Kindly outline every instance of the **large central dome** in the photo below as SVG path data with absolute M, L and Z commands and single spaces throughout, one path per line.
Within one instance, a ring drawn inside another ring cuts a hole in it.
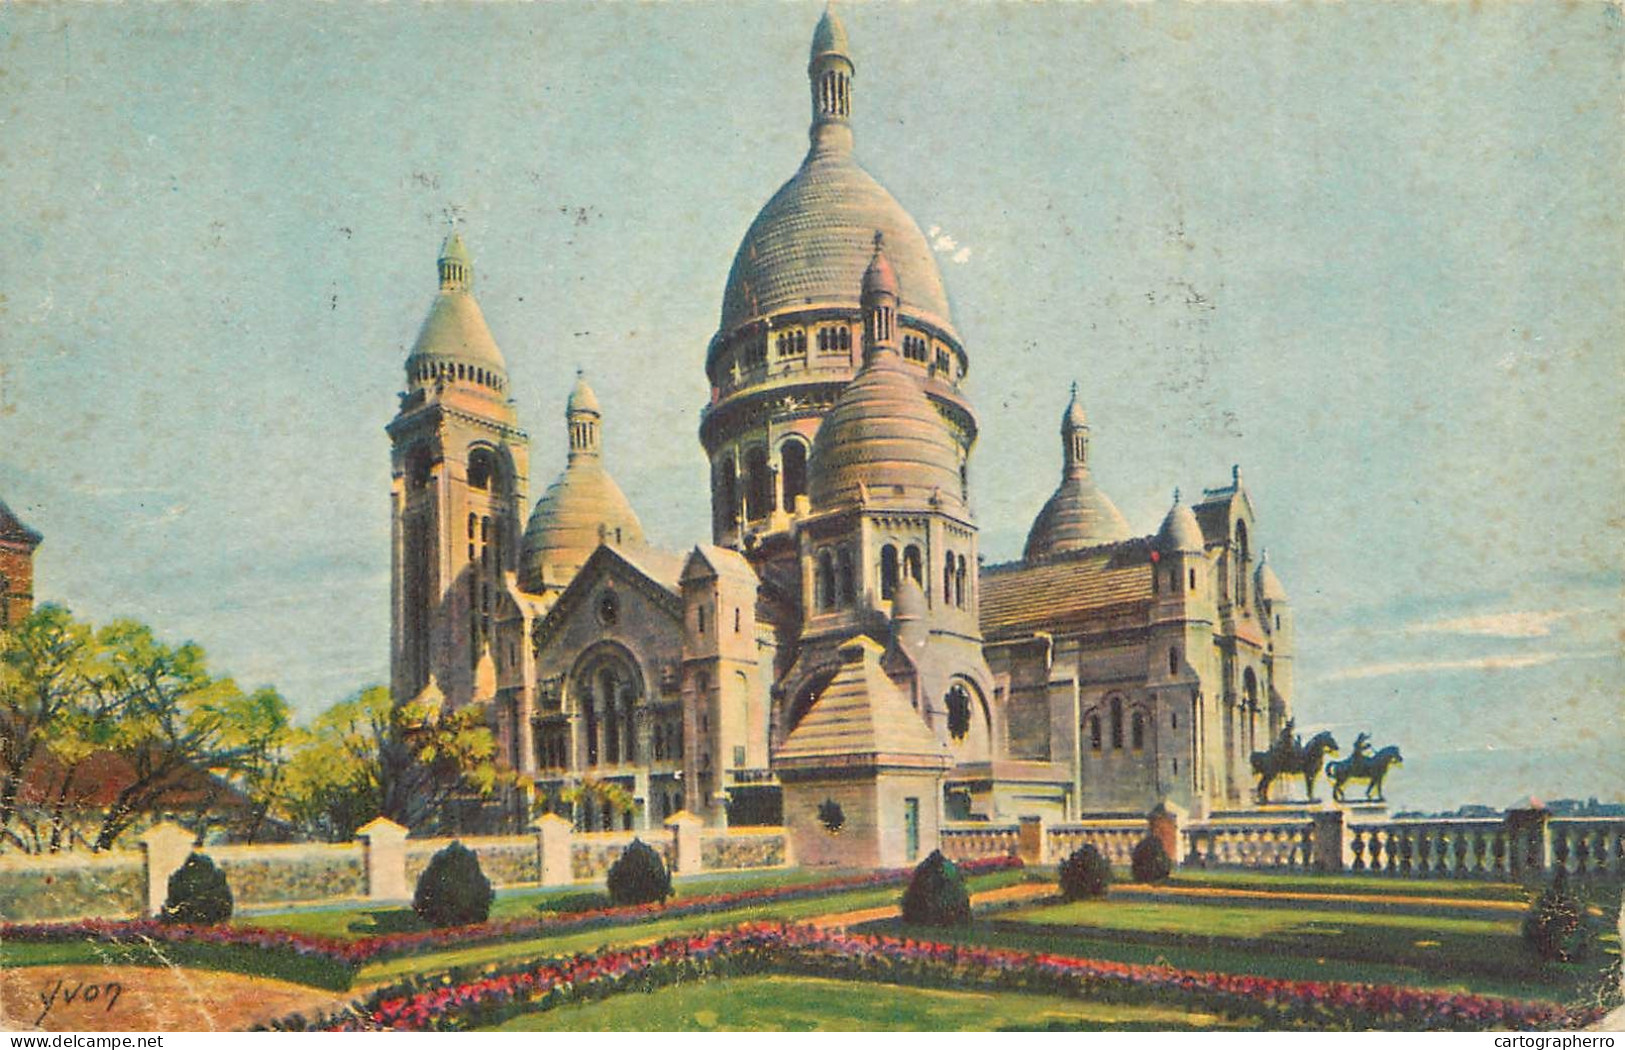
M 809 305 L 854 303 L 877 231 L 882 232 L 902 289 L 901 313 L 955 335 L 942 279 L 929 245 L 917 224 L 893 197 L 843 149 L 811 150 L 799 171 L 767 203 L 751 225 L 733 261 L 723 301 L 721 327 L 725 332 L 756 318 L 785 309 Z
M 734 259 L 723 299 L 720 327 L 725 334 L 745 323 L 789 309 L 829 305 L 853 306 L 877 231 L 882 232 L 903 291 L 901 313 L 957 339 L 940 273 L 928 242 L 913 218 L 853 157 L 850 124 L 851 59 L 846 53 L 846 33 L 833 12 L 827 11 L 815 32 L 809 69 L 814 89 L 814 121 L 811 131 L 812 145 L 800 169 L 762 208 L 746 234 Z

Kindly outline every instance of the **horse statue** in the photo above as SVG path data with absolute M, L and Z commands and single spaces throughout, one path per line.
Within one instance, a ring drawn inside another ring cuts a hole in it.
M 1311 738 L 1301 750 L 1301 760 L 1298 770 L 1304 780 L 1306 797 L 1309 802 L 1317 801 L 1315 795 L 1315 783 L 1322 771 L 1323 762 L 1326 755 L 1334 755 L 1339 753 L 1338 746 L 1330 731 L 1321 731 Z
M 1381 801 L 1383 797 L 1383 782 L 1391 766 L 1402 764 L 1402 757 L 1397 746 L 1388 746 L 1372 754 L 1368 733 L 1361 733 L 1357 739 L 1351 754 L 1346 760 L 1326 763 L 1325 772 L 1333 784 L 1333 799 L 1344 802 L 1344 788 L 1348 781 L 1364 779 L 1368 782 L 1365 799 Z
M 1253 773 L 1257 776 L 1256 797 L 1260 803 L 1267 801 L 1270 787 L 1277 777 L 1299 772 L 1299 745 L 1295 743 L 1293 734 L 1294 722 L 1289 720 L 1268 751 L 1253 751 L 1250 758 Z
M 1251 759 L 1252 770 L 1259 779 L 1255 796 L 1260 803 L 1266 802 L 1271 784 L 1282 776 L 1300 776 L 1304 778 L 1306 795 L 1309 801 L 1314 801 L 1314 784 L 1321 772 L 1325 755 L 1338 753 L 1338 745 L 1330 732 L 1324 731 L 1317 733 L 1306 745 L 1300 736 L 1294 734 L 1295 721 L 1289 720 L 1268 751 L 1252 752 Z

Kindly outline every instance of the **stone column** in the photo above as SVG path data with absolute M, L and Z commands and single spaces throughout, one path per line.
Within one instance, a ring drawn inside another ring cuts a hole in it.
M 1531 807 L 1507 810 L 1505 817 L 1509 845 L 1509 870 L 1515 876 L 1530 874 L 1539 876 L 1552 867 L 1552 848 L 1549 825 L 1550 813 L 1544 808 Z
M 167 898 L 169 880 L 192 853 L 196 839 L 193 833 L 172 822 L 162 822 L 153 826 L 139 838 L 144 858 L 146 893 L 143 915 L 147 917 L 157 916 L 161 912 Z
M 700 873 L 702 869 L 702 849 L 701 838 L 704 827 L 704 820 L 685 810 L 674 814 L 663 822 L 672 834 L 672 875 L 677 876 L 686 876 Z
M 1164 799 L 1147 816 L 1147 833 L 1159 839 L 1172 866 L 1177 867 L 1183 863 L 1186 854 L 1184 829 L 1188 816 L 1187 810 L 1177 804 Z
M 1342 872 L 1346 870 L 1350 843 L 1352 836 L 1343 811 L 1336 807 L 1311 813 L 1312 829 L 1313 869 L 1318 872 L 1327 873 Z
M 356 837 L 363 841 L 368 899 L 374 901 L 403 901 L 412 897 L 406 874 L 406 840 L 408 829 L 384 817 L 378 817 L 357 830 Z
M 1046 822 L 1042 815 L 1021 817 L 1018 831 L 1017 854 L 1020 860 L 1027 865 L 1042 865 L 1048 863 L 1050 854 Z
M 542 886 L 566 885 L 573 882 L 573 822 L 553 813 L 546 813 L 531 824 L 536 834 L 539 880 Z

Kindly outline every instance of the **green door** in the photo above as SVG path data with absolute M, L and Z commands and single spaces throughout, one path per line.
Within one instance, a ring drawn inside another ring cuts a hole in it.
M 906 856 L 908 861 L 913 862 L 918 858 L 920 842 L 919 815 L 919 798 L 906 798 L 904 819 L 905 827 Z

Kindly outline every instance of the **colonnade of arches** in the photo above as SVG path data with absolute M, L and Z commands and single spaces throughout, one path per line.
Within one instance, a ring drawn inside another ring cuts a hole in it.
M 506 379 L 494 371 L 470 364 L 456 362 L 431 360 L 420 362 L 411 369 L 410 377 L 413 382 L 423 384 L 434 382 L 469 382 L 484 386 L 500 393 L 506 389 Z
M 903 574 L 914 579 L 929 596 L 935 582 L 927 578 L 924 553 L 918 544 L 897 545 L 888 543 L 881 547 L 879 563 L 879 579 L 882 600 L 894 599 Z M 971 601 L 970 592 L 972 581 L 965 556 L 957 552 L 949 551 L 944 553 L 941 565 L 940 607 L 966 608 Z
M 801 437 L 791 437 L 779 444 L 777 464 L 772 461 L 766 444 L 750 444 L 737 456 L 732 452 L 725 452 L 715 459 L 713 469 L 713 507 L 721 530 L 731 528 L 736 520 L 757 521 L 767 518 L 777 509 L 792 510 L 798 498 L 808 493 L 807 470 L 809 447 Z

